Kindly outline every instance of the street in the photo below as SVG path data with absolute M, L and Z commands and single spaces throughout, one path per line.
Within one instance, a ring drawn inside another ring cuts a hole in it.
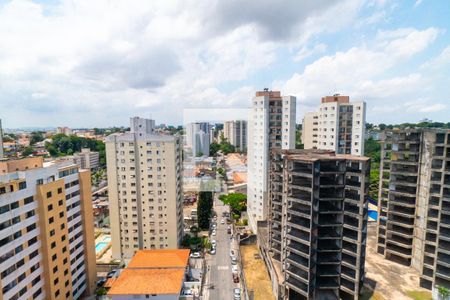
M 235 243 L 230 240 L 231 235 L 227 233 L 227 224 L 221 224 L 222 216 L 223 212 L 228 211 L 228 207 L 222 204 L 222 202 L 218 199 L 216 194 L 214 202 L 214 209 L 217 214 L 217 232 L 216 236 L 211 236 L 211 239 L 215 239 L 217 242 L 217 251 L 215 255 L 208 255 L 206 262 L 210 269 L 208 273 L 208 284 L 212 287 L 208 291 L 209 295 L 205 299 L 215 300 L 218 299 L 234 299 L 233 289 L 241 285 L 237 283 L 233 283 L 231 266 L 230 249 L 237 249 Z

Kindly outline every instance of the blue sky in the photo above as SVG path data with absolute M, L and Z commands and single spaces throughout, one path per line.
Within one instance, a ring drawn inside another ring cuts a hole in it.
M 305 112 L 316 110 L 321 96 L 339 93 L 367 102 L 367 121 L 374 123 L 416 122 L 424 118 L 450 122 L 450 1 L 329 0 L 244 1 L 129 1 L 86 0 L 56 1 L 0 1 L 0 117 L 6 127 L 51 126 L 94 127 L 126 125 L 131 115 L 150 116 L 159 123 L 182 124 L 184 110 L 196 108 L 237 109 L 248 108 L 255 91 L 268 87 L 297 97 L 297 118 L 299 122 Z

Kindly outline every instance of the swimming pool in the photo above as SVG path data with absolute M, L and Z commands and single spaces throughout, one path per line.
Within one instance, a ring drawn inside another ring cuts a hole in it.
M 368 213 L 368 217 L 373 219 L 376 220 L 377 220 L 378 216 L 378 212 L 374 210 L 369 210 Z
M 99 242 L 98 244 L 97 242 L 95 249 L 96 253 L 100 253 L 108 244 L 108 242 Z

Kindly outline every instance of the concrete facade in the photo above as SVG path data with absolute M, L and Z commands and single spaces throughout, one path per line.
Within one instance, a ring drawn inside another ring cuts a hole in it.
M 82 169 L 87 169 L 92 171 L 98 169 L 99 165 L 99 152 L 93 151 L 92 151 L 88 148 L 83 148 L 80 153 L 76 153 L 74 156 L 74 159 L 77 164 L 79 164 Z
M 380 170 L 379 212 L 377 246 L 377 252 L 386 258 L 404 265 L 413 267 L 421 274 L 420 286 L 430 289 L 439 286 L 450 287 L 450 130 L 426 129 L 408 129 L 385 132 L 381 137 L 382 155 Z
M 181 138 L 177 136 L 161 135 L 155 134 L 148 126 L 135 126 L 136 118 L 132 118 L 130 127 L 138 130 L 126 133 L 109 135 L 106 140 L 106 149 L 110 216 L 113 258 L 119 259 L 121 258 L 130 259 L 138 249 L 178 248 L 182 239 L 183 227 L 182 198 L 182 153 L 182 147 Z
M 336 95 L 322 97 L 318 112 L 306 113 L 302 125 L 302 140 L 305 149 L 317 149 L 334 151 L 339 154 L 348 154 L 361 156 L 364 155 L 364 146 L 365 124 L 366 106 L 365 102 L 349 102 L 349 96 Z
M 230 121 L 224 122 L 224 136 L 232 145 L 236 147 L 236 150 L 241 151 L 247 151 L 247 121 L 243 120 L 236 120 L 234 121 Z
M 186 144 L 192 151 L 192 155 L 195 156 L 202 154 L 205 155 L 209 155 L 209 148 L 212 141 L 212 137 L 210 134 L 212 126 L 206 122 L 199 122 L 193 123 L 186 124 L 185 128 L 186 132 L 186 141 L 185 139 Z
M 272 277 L 277 279 L 271 282 L 276 288 L 278 299 L 358 299 L 364 281 L 364 272 L 368 206 L 367 195 L 370 170 L 370 158 L 347 155 L 335 155 L 334 152 L 314 150 L 278 150 L 272 152 L 270 179 L 268 234 L 267 253 L 271 253 L 267 265 L 271 265 L 274 270 Z
M 295 143 L 296 98 L 292 96 L 281 96 L 280 92 L 264 90 L 257 92 L 252 101 L 252 108 L 250 114 L 248 128 L 248 168 L 247 201 L 249 224 L 255 233 L 257 230 L 257 221 L 262 221 L 267 219 L 268 202 L 267 203 L 269 154 L 272 149 L 295 149 Z
M 0 243 L 2 251 L 0 258 L 0 299 L 80 299 L 84 296 L 93 295 L 95 291 L 96 275 L 95 249 L 94 240 L 90 175 L 90 171 L 80 171 L 78 166 L 71 161 L 43 163 L 33 158 L 26 158 L 19 161 L 6 161 L 14 171 L 0 175 Z

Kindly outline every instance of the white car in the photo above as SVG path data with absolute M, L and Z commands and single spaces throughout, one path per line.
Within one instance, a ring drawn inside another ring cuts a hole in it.
M 216 240 L 212 240 L 211 243 L 212 247 L 215 248 L 216 248 L 217 243 Z
M 234 295 L 234 299 L 239 300 L 237 299 L 241 299 L 241 292 L 239 288 L 234 288 L 233 293 Z
M 212 232 L 212 235 L 215 236 L 216 236 L 216 232 L 215 228 Z
M 216 253 L 216 249 L 214 248 L 213 248 L 210 250 L 210 254 L 213 255 L 217 254 Z
M 232 265 L 232 269 L 231 267 L 232 271 L 232 273 L 238 273 L 238 266 L 236 265 Z
M 223 219 L 221 219 L 221 224 L 225 224 L 225 220 Z
M 190 254 L 190 257 L 193 258 L 200 258 L 201 256 L 199 252 L 194 252 Z
M 230 250 L 230 256 L 231 258 L 235 257 L 236 254 L 234 250 Z

